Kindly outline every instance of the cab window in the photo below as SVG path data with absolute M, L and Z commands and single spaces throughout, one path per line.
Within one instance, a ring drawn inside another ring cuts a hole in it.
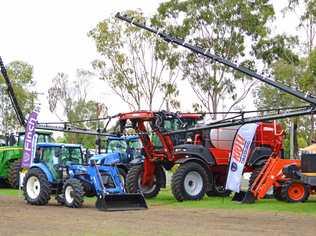
M 107 151 L 108 153 L 112 153 L 116 152 L 125 153 L 127 149 L 127 143 L 123 140 L 111 140 L 108 142 Z
M 63 164 L 67 164 L 65 163 L 68 162 L 68 161 L 74 164 L 83 164 L 83 161 L 81 149 L 77 147 L 64 147 L 62 156 L 62 160 L 61 158 Z

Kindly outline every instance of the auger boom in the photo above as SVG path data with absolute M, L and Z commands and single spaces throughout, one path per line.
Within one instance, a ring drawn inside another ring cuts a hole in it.
M 248 76 L 252 77 L 272 86 L 288 94 L 290 94 L 310 104 L 310 107 L 305 108 L 287 112 L 282 114 L 278 114 L 262 116 L 250 117 L 245 118 L 242 114 L 239 118 L 229 120 L 219 121 L 213 122 L 203 126 L 180 130 L 168 132 L 169 136 L 170 135 L 189 132 L 199 131 L 207 129 L 211 129 L 227 127 L 231 127 L 237 125 L 244 125 L 242 124 L 261 122 L 300 116 L 305 115 L 310 115 L 316 113 L 316 99 L 315 97 L 296 90 L 273 80 L 266 78 L 251 70 L 250 69 L 232 62 L 217 55 L 210 53 L 210 49 L 204 49 L 198 46 L 195 46 L 188 43 L 183 39 L 176 38 L 162 31 L 149 27 L 144 24 L 134 21 L 134 19 L 121 14 L 117 12 L 116 17 L 131 24 L 155 34 L 168 43 L 172 43 L 181 46 L 190 50 L 198 54 L 206 57 L 216 62 L 220 63 L 240 72 Z
M 161 38 L 168 43 L 170 42 L 188 49 L 196 53 L 206 57 L 212 60 L 225 65 L 231 68 L 249 76 L 257 79 L 278 89 L 286 93 L 290 94 L 311 104 L 314 106 L 316 105 L 316 98 L 308 94 L 305 94 L 299 91 L 293 89 L 280 83 L 264 77 L 246 67 L 236 64 L 232 62 L 214 54 L 210 53 L 210 49 L 204 49 L 198 46 L 195 46 L 188 43 L 185 40 L 174 37 L 163 32 L 149 27 L 144 24 L 139 23 L 134 21 L 133 18 L 128 18 L 130 17 L 120 15 L 118 12 L 116 15 L 117 18 L 139 27 L 155 34 Z

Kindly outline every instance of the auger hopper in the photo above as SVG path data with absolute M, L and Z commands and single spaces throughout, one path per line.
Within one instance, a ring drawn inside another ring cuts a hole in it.
M 143 195 L 140 193 L 135 193 L 127 194 L 129 193 L 125 193 L 123 194 L 111 194 L 103 196 L 98 197 L 96 203 L 96 207 L 98 210 L 105 211 L 116 211 L 135 210 L 140 210 L 147 209 L 148 207 L 145 200 Z

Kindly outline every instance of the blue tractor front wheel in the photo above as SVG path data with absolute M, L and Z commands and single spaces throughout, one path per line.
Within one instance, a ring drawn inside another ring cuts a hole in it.
M 79 208 L 82 206 L 84 199 L 84 190 L 83 186 L 80 181 L 80 180 L 74 178 L 70 178 L 66 180 L 63 186 L 63 191 L 64 203 L 67 207 L 74 208 Z

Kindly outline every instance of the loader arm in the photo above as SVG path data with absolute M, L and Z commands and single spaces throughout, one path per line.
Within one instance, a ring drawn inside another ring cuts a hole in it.
M 291 165 L 295 165 L 299 167 L 300 167 L 301 163 L 301 161 L 300 160 L 296 160 L 282 159 L 278 156 L 275 156 L 271 155 L 264 166 L 261 170 L 257 177 L 250 188 L 250 191 L 256 199 L 260 199 L 264 198 L 264 197 L 271 187 L 277 187 L 281 184 L 277 181 L 284 180 L 283 171 L 282 173 L 283 168 L 288 166 Z

